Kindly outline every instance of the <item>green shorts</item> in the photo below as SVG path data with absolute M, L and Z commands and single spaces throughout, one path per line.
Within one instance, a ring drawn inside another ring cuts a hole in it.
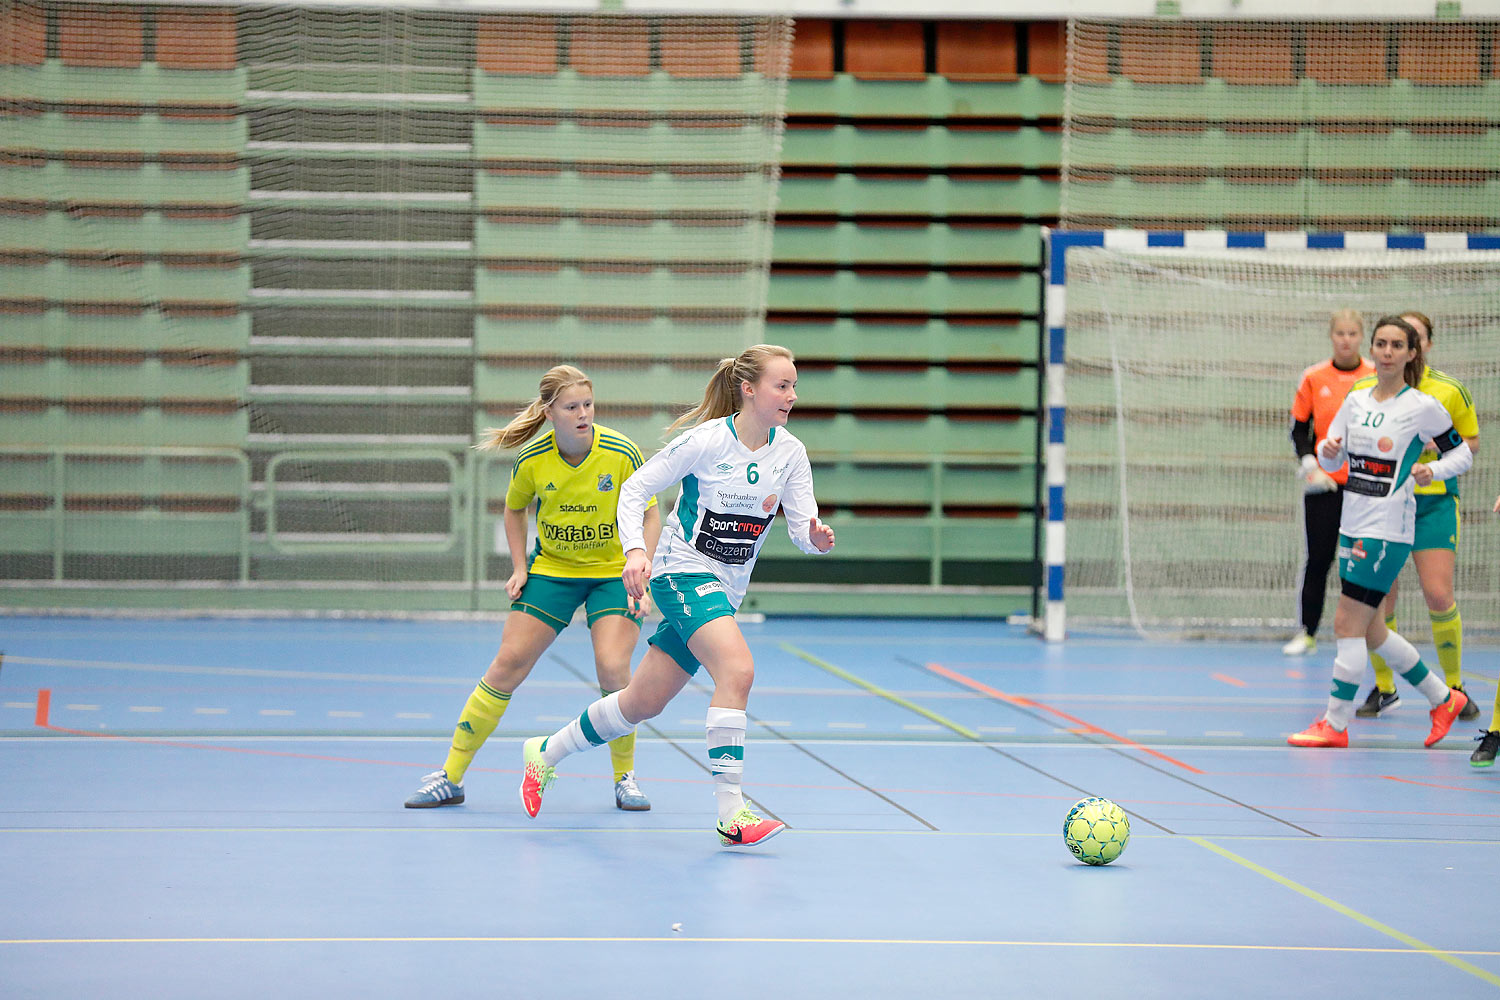
M 590 628 L 599 618 L 610 615 L 622 615 L 640 621 L 639 616 L 632 615 L 628 609 L 626 591 L 620 577 L 592 578 L 567 578 L 533 575 L 528 578 L 520 597 L 512 603 L 511 610 L 524 612 L 544 622 L 560 632 L 567 626 L 580 605 L 586 606 L 587 622 Z
M 1338 540 L 1337 557 L 1340 578 L 1378 594 L 1388 594 L 1408 556 L 1412 547 L 1406 544 L 1371 538 L 1352 539 L 1340 532 Z
M 735 613 L 721 582 L 711 574 L 667 574 L 652 578 L 649 588 L 654 602 L 665 618 L 648 642 L 666 653 L 690 676 L 695 674 L 701 663 L 687 647 L 687 641 L 698 629 L 711 620 Z
M 1415 538 L 1412 551 L 1439 549 L 1456 551 L 1460 530 L 1458 496 L 1451 494 L 1416 494 Z

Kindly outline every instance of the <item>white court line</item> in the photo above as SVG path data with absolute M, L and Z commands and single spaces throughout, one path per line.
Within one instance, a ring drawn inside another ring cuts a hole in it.
M 1016 733 L 1016 727 L 1010 726 L 979 726 L 978 732 L 988 733 L 1011 734 Z
M 263 709 L 258 712 L 263 716 L 292 716 L 296 714 L 294 710 L 278 709 Z
M 1209 730 L 1204 732 L 1204 736 L 1209 737 L 1243 737 L 1244 733 L 1240 731 Z
M 1163 736 L 1167 735 L 1167 730 L 1147 729 L 1126 729 L 1126 735 L 1131 736 Z
M 931 723 L 909 723 L 902 726 L 903 730 L 920 731 L 944 731 L 944 727 L 939 726 Z
M 229 710 L 227 708 L 209 707 L 198 707 L 194 708 L 194 714 L 207 715 L 223 715 L 227 714 Z
M 832 721 L 828 723 L 828 728 L 843 729 L 864 729 L 868 727 L 865 723 L 857 722 L 844 722 Z
M 21 709 L 26 709 L 31 710 L 36 708 L 35 702 L 4 702 L 4 708 Z
M 66 704 L 65 709 L 73 711 L 96 711 L 100 710 L 101 706 L 97 704 Z
M 394 716 L 399 719 L 432 719 L 432 713 L 422 712 L 399 712 Z
M 160 706 L 129 706 L 127 711 L 138 713 L 161 713 L 164 709 Z
M 327 713 L 330 718 L 362 718 L 365 714 L 361 711 L 339 710 L 331 710 Z
M 793 724 L 787 720 L 756 720 L 756 724 L 766 727 L 788 727 Z

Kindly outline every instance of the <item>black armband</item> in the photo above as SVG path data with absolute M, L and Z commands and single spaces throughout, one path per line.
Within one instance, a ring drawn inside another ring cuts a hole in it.
M 1434 446 L 1440 454 L 1445 454 L 1464 442 L 1463 437 L 1451 426 L 1446 432 L 1434 438 Z

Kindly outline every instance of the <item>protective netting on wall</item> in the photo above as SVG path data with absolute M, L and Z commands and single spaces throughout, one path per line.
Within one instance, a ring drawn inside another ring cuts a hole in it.
M 1061 215 L 1070 228 L 1173 228 L 1477 230 L 1500 227 L 1500 65 L 1495 24 L 1077 21 L 1070 23 Z
M 25 581 L 400 582 L 449 591 L 504 577 L 508 562 L 494 543 L 509 462 L 468 452 L 481 428 L 503 423 L 532 396 L 547 366 L 573 362 L 594 378 L 599 420 L 653 449 L 672 414 L 700 394 L 710 363 L 762 338 L 791 34 L 790 19 L 774 17 L 531 16 L 454 11 L 75 5 L 1 1 L 0 17 L 0 428 L 6 495 L 0 577 Z

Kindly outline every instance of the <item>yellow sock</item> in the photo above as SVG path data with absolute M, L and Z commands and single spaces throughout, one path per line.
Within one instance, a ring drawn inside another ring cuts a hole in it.
M 493 732 L 507 708 L 511 696 L 491 688 L 481 680 L 470 696 L 455 728 L 451 747 L 444 768 L 451 782 L 461 782 L 477 751 Z
M 619 781 L 627 772 L 634 770 L 636 734 L 634 730 L 628 734 L 611 741 L 609 744 L 615 780 Z
M 1451 687 L 1462 684 L 1461 660 L 1462 650 L 1462 622 L 1456 603 L 1444 612 L 1429 612 L 1433 638 L 1439 662 L 1442 667 L 1447 684 Z
M 1395 692 L 1394 673 L 1385 662 L 1383 657 L 1371 653 L 1370 657 L 1374 670 L 1377 686 L 1381 692 L 1389 694 Z M 1390 632 L 1396 632 L 1396 617 L 1392 615 L 1385 618 L 1385 625 Z

